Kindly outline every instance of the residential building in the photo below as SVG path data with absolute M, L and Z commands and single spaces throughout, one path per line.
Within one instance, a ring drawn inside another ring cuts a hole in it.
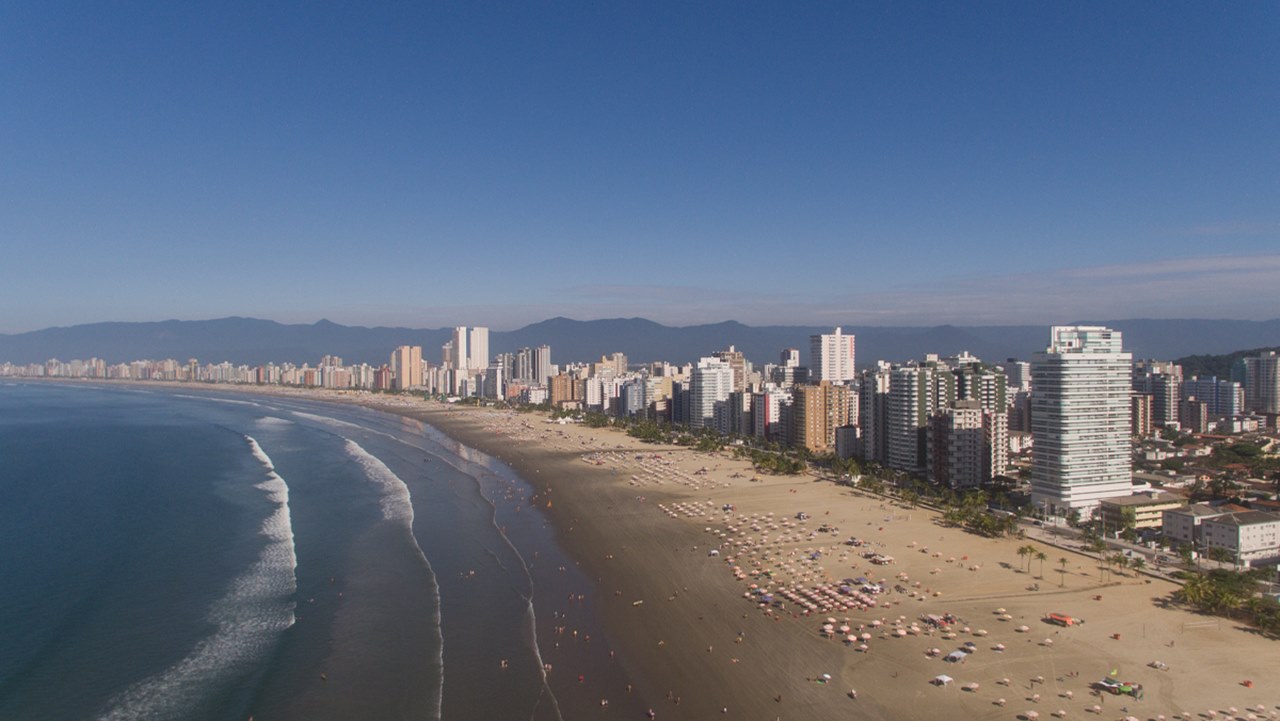
M 827 380 L 814 385 L 797 386 L 793 388 L 792 444 L 820 453 L 834 450 L 836 428 L 849 425 L 856 416 L 856 397 L 849 386 L 835 385 Z
M 689 392 L 689 413 L 688 424 L 691 429 L 714 428 L 715 403 L 727 400 L 733 384 L 733 371 L 728 363 L 718 358 L 704 356 L 692 369 Z
M 826 381 L 841 384 L 853 381 L 856 376 L 855 353 L 855 336 L 851 334 L 845 335 L 840 327 L 836 327 L 831 334 L 814 335 L 810 336 L 812 380 L 818 382 Z
M 1090 517 L 1102 499 L 1131 494 L 1132 487 L 1131 432 L 1131 355 L 1123 350 L 1121 332 L 1098 326 L 1054 326 L 1048 348 L 1033 359 L 1032 429 L 1034 437 L 1032 473 L 1032 502 L 1035 507 L 1063 515 L 1075 510 Z
M 1207 549 L 1224 548 L 1238 564 L 1247 566 L 1272 561 L 1280 557 L 1280 514 L 1261 511 L 1245 511 L 1202 520 L 1203 543 Z
M 859 407 L 858 424 L 862 447 L 860 456 L 865 460 L 883 464 L 887 459 L 887 413 L 891 374 L 891 366 L 883 361 L 878 361 L 876 367 L 865 372 L 859 379 Z
M 390 365 L 393 375 L 393 389 L 401 391 L 423 387 L 423 375 L 422 352 L 421 346 L 398 346 L 390 356 Z
M 1280 413 L 1280 356 L 1274 350 L 1242 359 L 1245 401 L 1246 411 L 1274 416 Z
M 1150 529 L 1162 529 L 1164 522 L 1165 512 L 1183 508 L 1187 506 L 1185 497 L 1163 492 L 1154 491 L 1101 500 L 1100 508 L 1103 527 L 1109 533 L 1122 530 L 1127 524 L 1126 516 L 1132 514 L 1134 529 L 1140 531 Z
M 1005 474 L 1008 458 L 1007 416 L 1003 413 L 984 410 L 979 400 L 957 400 L 949 407 L 931 416 L 928 421 L 928 477 L 930 481 L 956 489 L 978 488 L 987 483 L 996 475 Z
M 1153 398 L 1150 394 L 1140 393 L 1134 393 L 1131 397 L 1131 435 L 1141 438 L 1145 438 L 1151 436 L 1153 432 Z

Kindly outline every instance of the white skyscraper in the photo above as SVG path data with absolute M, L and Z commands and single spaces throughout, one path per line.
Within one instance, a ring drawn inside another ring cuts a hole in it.
M 856 377 L 855 358 L 855 335 L 843 335 L 841 327 L 836 327 L 833 334 L 812 335 L 810 339 L 811 345 L 811 359 L 812 372 L 810 378 L 811 382 L 829 381 L 833 383 L 848 383 Z
M 1045 352 L 1036 354 L 1032 362 L 1032 428 L 1033 438 L 1032 501 L 1035 507 L 1062 514 L 1078 509 L 1086 517 L 1092 514 L 1101 499 L 1132 494 L 1131 425 L 1131 354 L 1123 351 L 1121 333 L 1107 328 L 1090 326 L 1052 327 L 1050 344 Z
M 468 342 L 469 336 L 467 327 L 455 327 L 451 343 L 450 354 L 449 360 L 454 369 L 461 370 L 466 370 L 468 367 L 469 359 Z
M 730 364 L 718 358 L 709 358 L 703 357 L 694 368 L 691 375 L 689 427 L 695 429 L 715 426 L 715 403 L 727 400 L 733 389 L 733 371 Z
M 489 329 L 485 327 L 473 327 L 468 330 L 468 350 L 467 354 L 468 362 L 467 367 L 473 372 L 489 368 Z

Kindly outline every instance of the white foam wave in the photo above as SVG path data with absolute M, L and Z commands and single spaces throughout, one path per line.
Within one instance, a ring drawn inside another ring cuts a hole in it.
M 294 425 L 293 421 L 272 416 L 265 416 L 255 420 L 255 424 L 261 427 L 281 426 Z
M 261 405 L 259 403 L 248 401 L 207 396 L 202 396 L 179 394 L 173 394 L 177 397 L 188 399 L 202 400 L 230 404 L 252 406 L 256 407 Z
M 369 430 L 358 424 L 340 420 L 326 416 L 318 415 L 295 410 L 290 412 L 299 417 L 335 427 L 343 427 L 356 428 L 362 430 Z
M 411 498 L 407 485 L 379 459 L 369 453 L 357 443 L 349 439 L 345 439 L 345 452 L 361 466 L 368 478 L 381 488 L 380 505 L 384 518 L 401 522 L 411 531 L 414 516 L 411 502 Z
M 438 682 L 439 694 L 436 700 L 433 718 L 439 719 L 442 706 L 444 675 L 443 637 L 441 625 L 440 590 L 437 580 L 425 555 L 413 534 L 414 515 L 411 495 L 406 483 L 379 459 L 368 452 L 356 442 L 345 438 L 345 452 L 361 466 L 368 478 L 382 489 L 380 506 L 385 519 L 401 523 L 428 572 L 432 582 L 433 603 L 438 652 L 437 665 L 440 671 Z M 336 423 L 344 423 L 329 418 Z
M 264 521 L 260 533 L 268 539 L 257 560 L 230 584 L 223 596 L 211 605 L 207 619 L 217 627 L 213 634 L 200 641 L 186 658 L 162 672 L 135 684 L 111 700 L 109 710 L 98 718 L 103 721 L 184 719 L 190 715 L 190 708 L 221 681 L 243 672 L 271 650 L 281 633 L 295 623 L 293 595 L 296 591 L 296 553 L 289 506 L 289 487 L 255 439 L 245 436 L 252 454 L 266 469 L 266 480 L 255 484 L 276 507 Z

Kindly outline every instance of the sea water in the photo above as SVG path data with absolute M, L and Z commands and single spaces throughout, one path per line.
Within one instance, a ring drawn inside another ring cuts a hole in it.
M 298 400 L 134 386 L 33 384 L 0 384 L 0 639 L 0 719 L 89 719 L 219 720 L 268 719 L 559 719 L 587 699 L 557 699 L 547 668 L 552 655 L 559 665 L 592 670 L 592 696 L 621 695 L 622 673 L 607 669 L 606 643 L 590 604 L 564 602 L 592 589 L 558 548 L 546 519 L 529 506 L 530 488 L 508 468 L 411 419 L 350 407 Z M 594 646 L 562 649 L 546 639 L 565 623 L 597 636 Z

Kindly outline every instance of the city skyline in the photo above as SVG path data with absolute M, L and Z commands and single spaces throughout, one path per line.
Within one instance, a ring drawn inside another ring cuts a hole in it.
M 752 325 L 1056 324 L 1090 318 L 1269 318 L 1280 305 L 1280 142 L 1270 123 L 1280 109 L 1280 9 L 1273 5 L 1139 5 L 723 4 L 346 7 L 328 2 L 299 9 L 245 3 L 158 8 L 17 3 L 0 8 L 0 118 L 0 236 L 7 240 L 0 287 L 0 334 L 96 322 L 251 317 L 375 326 L 444 327 L 466 322 L 503 331 L 557 315 L 585 319 L 640 316 L 678 326 L 734 319 Z

